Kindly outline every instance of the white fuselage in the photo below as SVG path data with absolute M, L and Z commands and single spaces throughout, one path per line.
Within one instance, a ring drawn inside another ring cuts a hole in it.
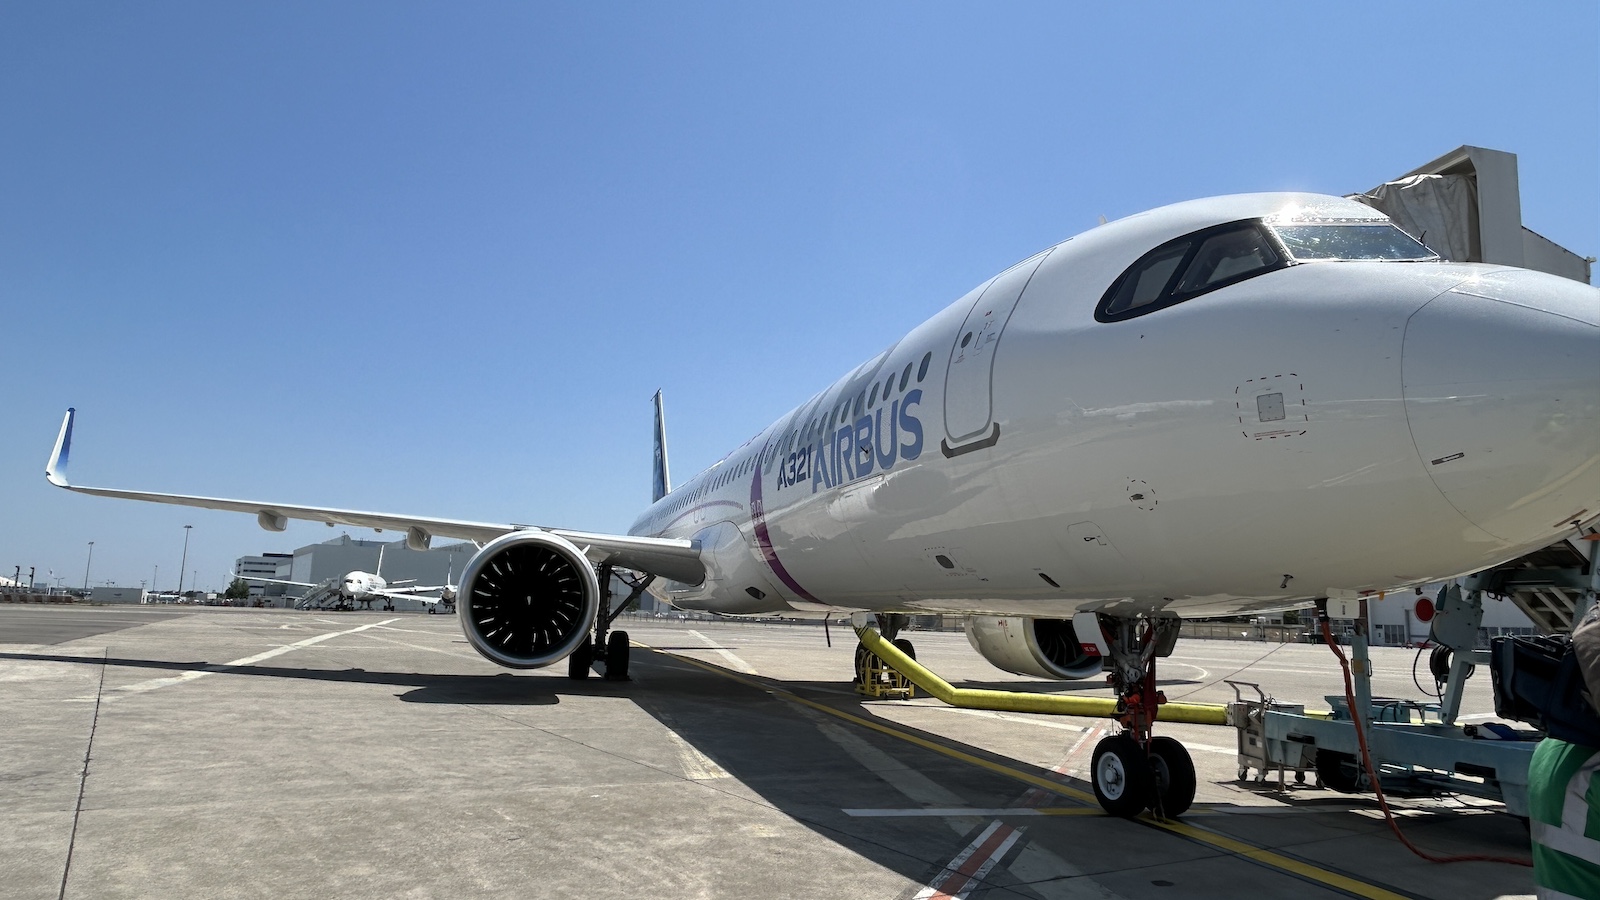
M 1125 321 L 1096 321 L 1096 305 L 1123 271 L 1157 245 L 1214 224 L 1276 215 L 1384 219 L 1354 202 L 1316 195 L 1274 194 L 1196 200 L 1111 223 L 1064 242 L 980 286 L 645 511 L 630 533 L 699 540 L 709 577 L 700 585 L 659 582 L 655 592 L 681 606 L 739 613 L 843 608 L 1068 616 L 1080 611 L 1217 615 L 1280 608 L 1329 594 L 1380 590 L 1473 572 L 1546 545 L 1600 512 L 1600 291 L 1564 279 L 1503 267 L 1443 262 L 1319 261 L 1288 266 Z
M 357 602 L 366 602 L 381 598 L 382 594 L 387 588 L 386 580 L 377 575 L 360 571 L 350 571 L 339 581 L 338 590 L 341 596 Z

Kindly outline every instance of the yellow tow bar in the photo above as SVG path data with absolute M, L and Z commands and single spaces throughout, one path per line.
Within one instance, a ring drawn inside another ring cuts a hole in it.
M 1092 717 L 1116 717 L 1116 701 L 1112 698 L 1064 696 L 1039 693 L 956 688 L 911 658 L 872 628 L 855 628 L 862 645 L 926 693 L 951 706 L 960 708 Z M 1170 702 L 1159 706 L 1158 721 L 1213 725 L 1227 725 L 1226 706 Z

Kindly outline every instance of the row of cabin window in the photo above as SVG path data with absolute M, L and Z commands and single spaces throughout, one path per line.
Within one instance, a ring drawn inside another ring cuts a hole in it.
M 692 488 L 684 497 L 670 508 L 674 511 L 681 509 L 682 505 L 695 499 L 706 491 L 715 490 L 727 484 L 731 478 L 741 476 L 749 471 L 751 460 L 747 458 L 736 467 L 726 469 L 704 486 Z
M 769 455 L 768 467 L 778 455 L 791 452 L 796 442 L 807 443 L 824 428 L 832 429 L 851 419 L 859 418 L 865 410 L 872 410 L 880 399 L 887 404 L 893 392 L 904 393 L 910 384 L 914 366 L 917 383 L 921 383 L 926 377 L 931 364 L 932 352 L 927 351 L 920 362 L 908 362 L 897 377 L 892 373 L 880 384 L 874 381 L 870 393 L 865 389 L 859 392 L 853 401 L 849 398 L 842 400 L 825 416 L 812 418 L 803 428 L 790 432 L 786 440 Z

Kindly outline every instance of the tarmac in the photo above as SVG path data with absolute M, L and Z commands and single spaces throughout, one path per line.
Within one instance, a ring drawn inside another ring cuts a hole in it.
M 1105 817 L 1084 778 L 1104 720 L 954 710 L 927 699 L 867 701 L 850 688 L 854 636 L 845 628 L 680 619 L 619 619 L 634 641 L 631 682 L 569 681 L 564 665 L 528 672 L 503 671 L 472 652 L 451 615 L 162 607 L 0 607 L 0 898 L 504 898 L 1054 898 L 1421 897 L 1457 900 L 1531 896 L 1532 870 L 1502 863 L 1432 864 L 1410 854 L 1391 834 L 1373 799 L 1302 785 L 1238 781 L 1233 728 L 1159 725 L 1191 748 L 1200 781 L 1195 809 L 1175 823 Z M 1326 709 L 1323 695 L 1342 691 L 1337 663 L 1323 646 L 1184 639 L 1158 674 L 1171 700 L 1229 702 L 1224 677 L 1259 682 L 1278 699 Z M 1430 852 L 1528 856 L 1525 826 L 1485 801 L 1449 798 L 1393 800 L 1406 834 Z M 1038 683 L 994 670 L 956 633 L 911 633 L 919 660 L 957 685 L 1107 694 L 1103 683 Z M 1410 650 L 1375 648 L 1375 694 L 1416 698 Z M 1469 682 L 1463 713 L 1480 721 L 1493 715 L 1486 675 Z

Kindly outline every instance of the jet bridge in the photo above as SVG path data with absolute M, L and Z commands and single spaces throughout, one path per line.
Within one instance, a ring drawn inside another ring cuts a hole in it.
M 1593 257 L 1580 256 L 1522 225 L 1517 157 L 1513 153 L 1465 145 L 1372 190 L 1347 196 L 1387 214 L 1396 224 L 1446 258 L 1458 262 L 1481 262 L 1527 268 L 1591 284 Z

